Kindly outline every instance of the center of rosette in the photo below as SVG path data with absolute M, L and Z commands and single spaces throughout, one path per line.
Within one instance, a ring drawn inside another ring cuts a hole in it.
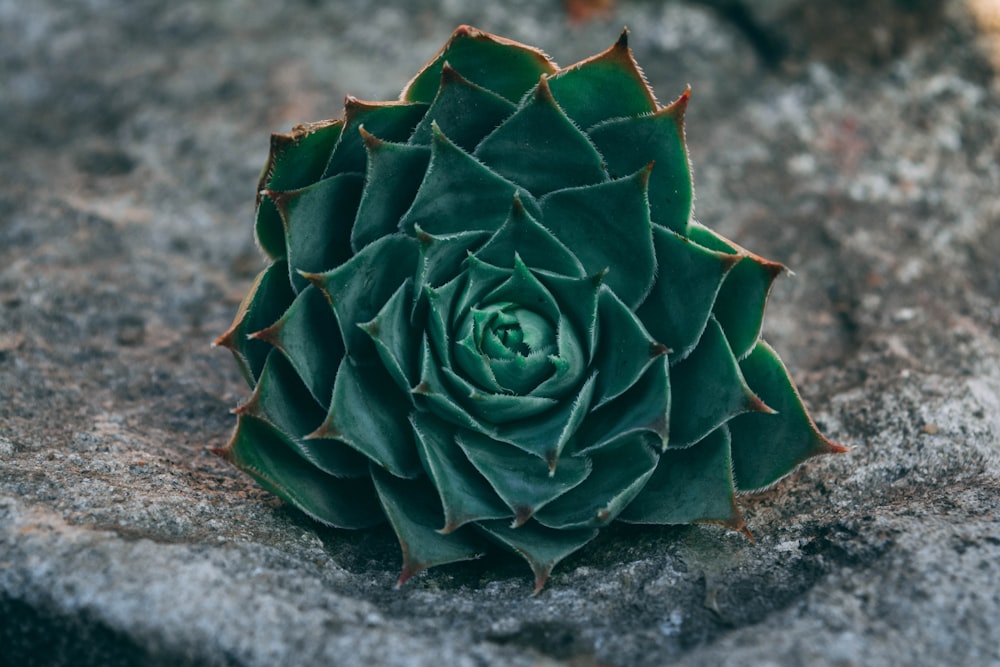
M 533 310 L 513 302 L 498 302 L 471 308 L 463 320 L 460 330 L 459 343 L 467 351 L 475 351 L 474 355 L 462 354 L 458 356 L 459 365 L 471 379 L 485 388 L 525 395 L 554 372 L 551 357 L 558 352 L 557 327 L 544 316 Z

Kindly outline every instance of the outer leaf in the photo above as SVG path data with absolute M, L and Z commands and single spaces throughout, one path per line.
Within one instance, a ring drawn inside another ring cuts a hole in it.
M 670 349 L 671 362 L 675 363 L 688 355 L 698 342 L 706 326 L 720 288 L 727 273 L 740 260 L 739 256 L 709 250 L 682 236 L 654 224 L 654 243 L 659 269 L 656 281 L 649 295 L 637 311 L 638 316 L 653 337 Z
M 730 454 L 730 435 L 726 426 L 722 426 L 691 447 L 679 450 L 670 449 L 661 454 L 656 470 L 641 492 L 618 517 L 625 522 L 648 524 L 683 524 L 695 522 L 720 523 L 736 530 L 744 530 L 745 523 L 735 503 Z
M 534 594 L 539 593 L 544 586 L 553 568 L 561 561 L 585 545 L 597 536 L 599 530 L 554 530 L 532 522 L 516 528 L 512 528 L 504 522 L 479 522 L 477 526 L 492 540 L 518 553 L 530 566 L 535 576 Z
M 397 585 L 401 585 L 418 572 L 424 569 L 448 563 L 476 559 L 483 554 L 480 545 L 461 532 L 442 535 L 431 527 L 441 523 L 442 512 L 434 490 L 424 477 L 418 480 L 401 480 L 372 466 L 372 476 L 382 507 L 400 542 L 403 564 Z
M 359 129 L 363 126 L 367 132 L 385 141 L 396 142 L 405 142 L 411 134 L 428 109 L 427 104 L 398 102 L 366 102 L 348 95 L 345 101 L 345 112 L 344 129 L 326 167 L 324 178 L 343 173 L 363 173 L 365 169 L 365 150 Z
M 423 146 L 413 146 L 383 141 L 366 132 L 364 128 L 359 128 L 367 151 L 367 167 L 364 186 L 351 236 L 351 247 L 356 252 L 366 245 L 397 231 L 400 220 L 412 203 L 423 180 L 430 158 L 430 149 Z
M 633 435 L 592 453 L 593 470 L 591 475 L 579 485 L 545 506 L 534 515 L 538 522 L 551 528 L 563 529 L 588 528 L 600 528 L 614 520 L 642 489 L 656 468 L 658 457 L 650 448 L 648 435 Z
M 248 384 L 254 385 L 262 370 L 271 346 L 263 340 L 247 338 L 250 334 L 269 326 L 277 320 L 296 297 L 287 280 L 288 272 L 287 262 L 279 260 L 257 275 L 247 295 L 240 305 L 234 320 L 229 329 L 215 340 L 213 344 L 225 347 L 231 350 Z
M 538 196 L 563 188 L 596 184 L 607 181 L 608 177 L 602 158 L 588 138 L 574 125 L 556 103 L 545 79 L 542 79 L 532 96 L 508 119 L 484 139 L 475 150 L 475 156 L 499 174 Z
M 634 310 L 643 300 L 651 287 L 655 276 L 656 260 L 646 194 L 650 169 L 644 169 L 629 177 L 608 183 L 554 192 L 541 202 L 543 224 L 578 257 L 588 273 L 593 274 L 610 269 L 605 282 L 629 308 Z
M 277 322 L 265 329 L 252 334 L 253 338 L 266 341 L 282 352 L 305 383 L 315 401 L 324 406 L 329 403 L 334 380 L 334 372 L 344 355 L 344 347 L 336 320 L 328 302 L 322 292 L 310 284 L 298 295 L 293 303 Z
M 309 438 L 336 439 L 352 447 L 375 463 L 398 477 L 413 478 L 422 472 L 407 414 L 410 404 L 406 395 L 399 391 L 386 371 L 376 364 L 361 368 L 357 367 L 345 356 L 338 370 L 331 403 L 326 420 Z
M 655 162 L 649 181 L 649 201 L 652 221 L 681 234 L 685 234 L 691 214 L 693 195 L 690 169 L 683 131 L 683 116 L 690 94 L 689 89 L 672 104 L 649 115 L 612 120 L 591 129 L 588 134 L 606 160 L 611 177 L 622 177 L 650 163 Z
M 416 272 L 418 257 L 418 246 L 414 239 L 397 234 L 383 238 L 367 246 L 347 262 L 333 270 L 317 274 L 305 274 L 306 278 L 326 294 L 336 315 L 341 334 L 348 354 L 356 360 L 374 360 L 376 355 L 371 338 L 356 325 L 371 321 L 405 280 Z
M 682 448 L 701 440 L 709 433 L 737 415 L 748 411 L 773 412 L 748 386 L 718 323 L 711 319 L 698 345 L 688 357 L 673 368 L 671 380 L 673 399 L 671 409 L 669 447 Z
M 465 78 L 513 102 L 518 102 L 526 91 L 536 84 L 542 74 L 552 74 L 556 68 L 542 52 L 534 48 L 486 33 L 467 25 L 463 25 L 456 29 L 448 42 L 434 58 L 426 64 L 404 89 L 401 98 L 408 101 L 432 102 L 436 95 L 444 63 L 448 63 Z
M 268 196 L 274 201 L 284 224 L 291 282 L 296 291 L 302 290 L 308 283 L 298 272 L 323 272 L 339 266 L 351 256 L 350 236 L 362 189 L 362 177 L 356 174 L 341 174 L 300 190 L 285 192 L 267 191 Z
M 439 532 L 447 535 L 468 522 L 492 519 L 513 518 L 513 513 L 468 460 L 461 448 L 455 443 L 455 428 L 427 413 L 414 412 L 411 418 L 422 463 L 441 499 L 444 517 L 444 525 Z
M 320 179 L 334 146 L 338 140 L 343 126 L 342 119 L 297 125 L 289 134 L 272 134 L 268 159 L 258 184 L 257 210 L 255 232 L 259 244 L 273 260 L 285 256 L 285 247 L 283 226 L 277 210 L 270 199 L 260 192 L 264 190 L 282 191 L 299 189 L 310 185 Z
M 485 166 L 453 143 L 434 125 L 431 147 L 431 158 L 427 173 L 412 205 L 400 222 L 400 230 L 411 232 L 417 227 L 431 234 L 442 235 L 481 230 L 496 231 L 506 219 L 517 186 Z
M 768 404 L 777 410 L 777 414 L 748 414 L 735 418 L 731 424 L 734 473 L 739 491 L 750 491 L 765 488 L 779 479 L 797 465 L 811 457 L 823 454 L 846 452 L 846 448 L 830 441 L 819 432 L 806 410 L 785 368 L 772 348 L 761 340 L 749 356 L 741 362 L 740 366 L 748 382 Z
M 656 101 L 633 57 L 627 43 L 627 31 L 623 31 L 615 44 L 606 51 L 559 71 L 548 79 L 553 95 L 566 114 L 581 128 L 588 128 L 607 119 L 653 112 L 657 109 Z
M 689 229 L 690 237 L 700 244 L 711 249 L 740 256 L 740 260 L 728 274 L 717 296 L 713 312 L 723 329 L 737 358 L 742 358 L 752 350 L 759 339 L 766 301 L 773 283 L 777 276 L 786 270 L 783 265 L 762 258 L 749 252 L 699 224 L 693 222 Z
M 471 152 L 481 140 L 515 111 L 516 105 L 502 97 L 465 79 L 446 62 L 442 67 L 440 87 L 432 104 L 411 137 L 410 144 L 430 144 L 432 135 L 432 123 L 436 123 L 455 144 L 467 151 Z
M 306 439 L 307 435 L 324 421 L 325 411 L 311 396 L 292 366 L 280 352 L 272 351 L 269 355 L 254 392 L 249 401 L 236 410 L 236 414 L 250 416 L 273 426 L 288 437 L 288 445 L 302 457 L 321 470 L 336 477 L 359 477 L 368 475 L 368 462 L 366 458 L 341 442 L 329 440 Z
M 240 416 L 231 442 L 219 454 L 250 475 L 262 486 L 322 523 L 340 528 L 359 529 L 382 523 L 383 518 L 378 508 L 371 482 L 368 478 L 352 479 L 339 479 L 327 474 L 295 453 L 287 437 L 266 423 L 249 416 Z

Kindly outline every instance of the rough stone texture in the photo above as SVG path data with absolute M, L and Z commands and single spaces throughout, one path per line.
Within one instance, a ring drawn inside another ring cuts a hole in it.
M 621 0 L 612 19 L 570 28 L 556 1 L 489 3 L 488 7 L 450 0 L 254 3 L 77 2 L 0 0 L 0 587 L 0 665 L 880 665 L 1000 665 L 995 619 L 1000 617 L 1000 90 L 1000 18 L 987 0 L 842 2 L 704 0 L 690 3 Z M 628 23 L 637 56 L 661 98 L 695 87 L 688 123 L 701 221 L 794 269 L 772 296 L 766 335 L 782 353 L 826 432 L 854 448 L 849 455 L 812 462 L 767 493 L 744 500 L 754 543 L 714 528 L 612 529 L 561 566 L 537 598 L 524 565 L 500 557 L 433 570 L 395 591 L 399 555 L 387 530 L 350 533 L 321 528 L 281 504 L 206 451 L 225 442 L 233 421 L 226 411 L 247 393 L 227 355 L 207 345 L 227 324 L 260 261 L 251 241 L 252 189 L 272 130 L 337 114 L 343 94 L 388 99 L 462 21 L 545 47 L 563 64 L 601 50 Z

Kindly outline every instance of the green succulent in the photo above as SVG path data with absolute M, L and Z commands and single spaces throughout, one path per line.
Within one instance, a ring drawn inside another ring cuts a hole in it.
M 782 266 L 754 255 L 692 220 L 692 186 L 682 124 L 689 91 L 665 107 L 658 104 L 627 47 L 627 34 L 601 54 L 561 70 L 538 50 L 463 26 L 405 88 L 397 102 L 370 103 L 347 97 L 344 119 L 307 124 L 274 136 L 258 190 L 255 236 L 270 260 L 217 344 L 231 348 L 254 392 L 240 408 L 234 436 L 219 453 L 272 492 L 323 524 L 358 530 L 388 520 L 403 547 L 400 583 L 424 568 L 477 557 L 496 544 L 526 559 L 540 590 L 553 567 L 613 521 L 659 524 L 716 523 L 746 531 L 734 493 L 766 488 L 810 456 L 844 450 L 817 432 L 779 358 L 759 336 L 765 300 Z

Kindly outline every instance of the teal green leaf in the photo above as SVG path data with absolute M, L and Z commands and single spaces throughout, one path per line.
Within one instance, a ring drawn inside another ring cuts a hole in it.
M 422 465 L 433 483 L 442 503 L 444 522 L 439 532 L 447 535 L 468 522 L 492 519 L 513 518 L 513 513 L 469 461 L 455 440 L 455 428 L 430 414 L 415 412 L 411 417 Z
M 435 288 L 453 280 L 461 275 L 467 257 L 483 245 L 490 237 L 490 233 L 485 231 L 458 232 L 453 234 L 437 235 L 428 234 L 418 226 L 415 230 L 420 244 L 420 265 L 415 287 L 415 294 L 422 294 L 427 287 Z
M 308 285 L 296 298 L 279 320 L 267 328 L 252 334 L 253 338 L 266 341 L 282 352 L 305 383 L 314 399 L 323 406 L 329 404 L 334 378 L 334 372 L 343 357 L 345 351 L 334 314 L 324 294 L 312 285 Z
M 384 367 L 401 390 L 408 393 L 415 384 L 416 360 L 416 349 L 413 343 L 409 317 L 412 307 L 413 294 L 412 279 L 407 278 L 372 320 L 358 326 L 371 337 Z
M 278 259 L 286 255 L 283 223 L 273 201 L 261 191 L 268 190 L 280 191 L 300 189 L 312 184 L 321 178 L 332 150 L 340 136 L 343 125 L 342 119 L 297 125 L 289 134 L 271 134 L 269 158 L 259 178 L 255 230 L 258 243 L 271 259 Z
M 721 426 L 697 443 L 684 449 L 669 449 L 661 454 L 656 470 L 643 489 L 619 516 L 620 520 L 631 523 L 650 524 L 685 524 L 695 522 L 719 523 L 735 530 L 744 530 L 745 523 L 735 503 L 730 454 L 730 435 L 727 426 Z
M 428 105 L 419 103 L 395 102 L 366 102 L 348 95 L 345 102 L 344 127 L 339 140 L 331 155 L 323 176 L 328 177 L 344 173 L 364 173 L 366 164 L 366 152 L 363 139 L 359 130 L 363 126 L 366 132 L 386 142 L 405 142 L 411 134 L 428 109 Z
M 553 296 L 545 286 L 528 267 L 519 255 L 515 255 L 512 269 L 508 278 L 480 299 L 483 305 L 493 303 L 508 302 L 522 308 L 537 312 L 552 324 L 558 321 L 560 314 L 560 309 Z
M 518 190 L 517 186 L 485 166 L 453 143 L 434 125 L 432 129 L 431 157 L 425 178 L 413 203 L 400 222 L 400 229 L 411 234 L 416 226 L 432 235 L 443 235 L 471 231 L 496 231 L 507 218 L 513 196 Z
M 650 170 L 646 168 L 626 178 L 602 184 L 553 192 L 541 201 L 542 223 L 579 258 L 588 274 L 594 274 L 609 269 L 605 282 L 629 308 L 634 310 L 646 296 L 655 279 L 656 259 L 646 194 Z
M 658 457 L 650 446 L 654 439 L 644 434 L 628 436 L 590 454 L 592 473 L 580 484 L 538 511 L 534 516 L 537 521 L 546 526 L 563 530 L 579 528 L 600 528 L 614 520 L 618 515 L 644 487 L 657 465 Z
M 623 31 L 617 42 L 606 51 L 559 71 L 548 79 L 554 98 L 569 117 L 580 127 L 585 129 L 607 119 L 653 112 L 657 109 L 656 101 L 629 49 L 627 39 L 627 31 Z
M 431 143 L 432 123 L 436 123 L 440 128 L 456 145 L 469 152 L 473 151 L 479 142 L 515 111 L 516 105 L 502 97 L 465 79 L 446 62 L 442 67 L 440 88 L 432 104 L 409 140 L 412 144 L 425 145 Z
M 573 387 L 577 386 L 582 379 L 586 366 L 586 351 L 577 334 L 566 316 L 561 314 L 557 330 L 557 353 L 548 357 L 553 367 L 552 375 L 532 390 L 532 394 L 536 396 L 559 398 L 565 397 Z
M 286 435 L 289 446 L 305 459 L 323 471 L 336 477 L 360 477 L 368 474 L 368 460 L 347 445 L 333 440 L 306 439 L 307 435 L 314 430 L 324 421 L 325 411 L 313 398 L 288 360 L 277 351 L 272 351 L 269 355 L 254 392 L 248 402 L 240 406 L 235 412 L 239 415 L 247 415 L 268 423 Z
M 476 433 L 465 431 L 457 434 L 455 440 L 472 464 L 513 512 L 515 516 L 515 527 L 524 524 L 535 512 L 582 482 L 590 472 L 591 464 L 587 458 L 571 457 L 562 459 L 557 469 L 551 473 L 548 466 L 536 456 Z
M 671 399 L 671 386 L 668 361 L 664 356 L 654 361 L 633 386 L 618 398 L 591 412 L 586 418 L 575 435 L 573 449 L 574 453 L 587 453 L 597 450 L 626 436 L 644 433 L 654 436 L 657 447 L 665 448 L 668 440 Z
M 530 418 L 554 408 L 559 403 L 555 399 L 522 394 L 498 393 L 477 389 L 467 380 L 461 377 L 449 368 L 444 367 L 442 373 L 449 383 L 450 394 L 467 409 L 470 414 L 485 423 L 502 424 Z
M 352 253 L 350 243 L 351 229 L 361 194 L 363 179 L 358 174 L 341 174 L 300 190 L 281 192 L 268 191 L 268 195 L 274 202 L 281 216 L 284 225 L 291 283 L 296 291 L 302 290 L 309 282 L 298 272 L 317 273 L 335 268 L 350 258 Z
M 574 400 L 565 400 L 556 408 L 538 417 L 520 422 L 498 426 L 494 432 L 495 438 L 511 444 L 525 451 L 540 457 L 548 463 L 550 470 L 555 470 L 564 449 L 586 416 L 592 404 L 596 377 L 592 374 L 589 379 L 581 385 Z
M 372 483 L 368 476 L 357 479 L 339 479 L 324 472 L 297 454 L 286 436 L 269 424 L 249 416 L 240 416 L 232 439 L 225 449 L 216 452 L 252 476 L 260 485 L 321 523 L 345 529 L 361 529 L 381 523 L 385 519 L 379 510 Z
M 389 374 L 376 363 L 359 368 L 346 356 L 338 370 L 328 413 L 322 425 L 308 437 L 312 438 L 335 439 L 348 445 L 397 477 L 414 478 L 422 472 L 408 415 L 411 404 L 406 394 L 400 391 Z
M 688 357 L 673 367 L 671 372 L 672 402 L 670 417 L 670 448 L 683 448 L 696 442 L 737 415 L 748 411 L 767 412 L 772 411 L 748 386 L 718 322 L 711 318 L 698 345 Z
M 633 173 L 651 162 L 655 163 L 649 179 L 649 202 L 651 219 L 656 223 L 681 234 L 686 234 L 693 201 L 693 190 L 688 155 L 684 139 L 683 114 L 691 92 L 687 91 L 672 104 L 649 115 L 611 120 L 595 127 L 587 133 L 604 157 L 611 176 L 617 178 Z
M 287 263 L 283 260 L 278 260 L 257 275 L 247 295 L 239 307 L 233 322 L 228 330 L 215 340 L 214 344 L 231 350 L 247 382 L 252 386 L 260 375 L 271 347 L 269 343 L 262 340 L 249 338 L 250 334 L 265 328 L 278 320 L 294 299 L 295 295 L 289 284 Z
M 488 426 L 484 426 L 456 401 L 443 377 L 441 360 L 432 351 L 429 337 L 425 336 L 422 342 L 420 354 L 420 382 L 411 392 L 418 407 L 422 409 L 428 409 L 450 423 L 481 432 L 488 430 Z
M 516 528 L 511 527 L 504 521 L 485 521 L 475 524 L 490 539 L 520 555 L 530 565 L 535 577 L 534 593 L 538 594 L 544 586 L 553 568 L 560 562 L 581 548 L 596 537 L 598 533 L 598 529 L 557 530 L 545 527 L 533 521 Z
M 356 252 L 366 245 L 397 231 L 400 220 L 414 200 L 427 169 L 430 158 L 430 148 L 389 142 L 377 138 L 360 128 L 367 154 L 367 167 L 364 186 L 351 235 L 351 247 Z
M 556 104 L 546 81 L 542 78 L 535 91 L 512 116 L 485 138 L 475 150 L 475 156 L 497 173 L 538 196 L 567 187 L 590 185 L 607 181 L 608 177 L 602 158 L 588 138 L 576 127 Z
M 311 273 L 304 276 L 325 293 L 336 315 L 341 334 L 348 354 L 359 361 L 375 358 L 376 352 L 369 336 L 357 326 L 373 319 L 404 281 L 415 273 L 418 260 L 417 240 L 398 234 L 380 239 L 364 247 L 357 255 L 335 269 L 322 273 Z
M 737 358 L 742 358 L 751 352 L 759 339 L 767 299 L 774 280 L 786 270 L 783 265 L 760 257 L 725 239 L 713 231 L 695 223 L 689 229 L 691 239 L 711 249 L 742 257 L 728 274 L 717 296 L 713 312 L 723 329 Z
M 430 567 L 479 558 L 483 553 L 481 545 L 471 538 L 468 533 L 461 531 L 443 535 L 432 527 L 442 523 L 442 509 L 433 488 L 426 478 L 407 480 L 396 478 L 372 466 L 372 477 L 382 507 L 399 540 L 402 554 L 402 566 L 397 585 L 402 585 L 415 574 Z
M 556 68 L 542 52 L 534 48 L 486 33 L 469 26 L 463 25 L 456 29 L 448 42 L 436 56 L 422 68 L 404 89 L 400 99 L 430 103 L 436 96 L 445 61 L 470 81 L 497 94 L 514 103 L 518 102 L 525 93 L 538 82 L 540 76 L 555 72 Z
M 513 268 L 515 256 L 519 256 L 528 266 L 571 277 L 582 277 L 586 275 L 582 265 L 569 249 L 528 213 L 519 196 L 515 195 L 509 216 L 502 226 L 476 254 L 478 259 L 500 267 Z
M 659 269 L 656 281 L 649 295 L 636 313 L 654 339 L 670 348 L 671 362 L 675 363 L 688 355 L 698 342 L 709 319 L 719 290 L 727 273 L 740 260 L 740 256 L 709 250 L 670 230 L 654 224 L 654 243 Z
M 824 454 L 846 452 L 846 448 L 830 441 L 820 433 L 806 411 L 801 399 L 784 366 L 772 348 L 761 340 L 751 353 L 739 364 L 747 381 L 767 404 L 776 410 L 776 414 L 748 414 L 737 417 L 732 421 L 733 445 L 733 467 L 738 489 L 742 491 L 752 491 L 764 488 L 774 483 L 796 466 L 811 457 Z
M 610 289 L 604 288 L 600 293 L 598 305 L 598 344 L 593 366 L 598 372 L 595 402 L 593 407 L 597 408 L 621 395 L 633 385 L 655 359 L 666 354 L 668 349 L 651 337 L 641 322 Z
M 582 278 L 561 276 L 557 274 L 539 274 L 539 279 L 548 289 L 560 307 L 561 313 L 565 318 L 565 322 L 561 319 L 560 326 L 565 327 L 567 323 L 578 341 L 583 341 L 585 345 L 585 358 L 588 365 L 592 360 L 596 349 L 597 333 L 597 317 L 598 297 L 607 274 L 604 270 Z

